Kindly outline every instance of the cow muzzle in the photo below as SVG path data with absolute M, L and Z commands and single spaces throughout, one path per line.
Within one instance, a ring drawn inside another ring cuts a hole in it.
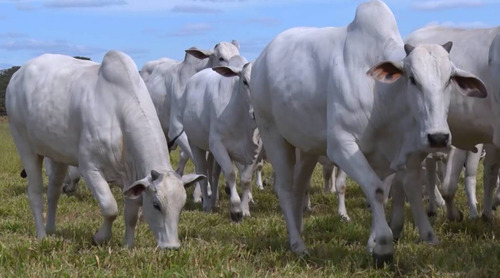
M 450 134 L 448 133 L 428 133 L 427 136 L 428 142 L 430 147 L 435 148 L 445 148 L 449 146 L 450 140 Z

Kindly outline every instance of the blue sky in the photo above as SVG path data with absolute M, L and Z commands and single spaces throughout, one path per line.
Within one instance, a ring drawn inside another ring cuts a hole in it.
M 356 6 L 363 1 L 348 0 L 149 0 L 9 0 L 0 0 L 0 69 L 22 64 L 28 60 L 43 53 L 56 53 L 86 56 L 99 63 L 107 50 L 114 49 L 123 51 L 131 56 L 140 69 L 145 62 L 163 57 L 167 57 L 181 60 L 184 56 L 184 49 L 194 46 L 205 49 L 211 49 L 217 42 L 235 39 L 241 44 L 241 54 L 249 60 L 254 60 L 265 46 L 279 33 L 289 28 L 299 26 L 345 26 L 353 19 Z M 476 28 L 492 27 L 500 25 L 500 0 L 387 0 L 386 2 L 396 16 L 400 32 L 404 37 L 416 29 L 431 24 Z

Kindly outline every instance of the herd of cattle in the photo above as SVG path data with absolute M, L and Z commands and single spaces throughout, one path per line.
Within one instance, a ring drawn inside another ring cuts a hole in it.
M 185 186 L 199 182 L 194 198 L 203 202 L 203 210 L 210 211 L 217 201 L 218 178 L 222 170 L 230 200 L 231 219 L 238 221 L 250 214 L 252 176 L 264 152 L 274 171 L 274 185 L 285 219 L 292 251 L 298 254 L 308 253 L 301 236 L 303 208 L 308 204 L 307 192 L 313 170 L 319 159 L 325 166 L 325 177 L 329 178 L 334 162 L 339 168 L 336 187 L 340 198 L 339 213 L 349 221 L 343 198 L 345 177 L 349 176 L 361 186 L 369 204 L 373 216 L 368 248 L 378 264 L 391 261 L 394 250 L 393 239 L 399 237 L 403 227 L 403 204 L 408 199 L 422 240 L 431 243 L 439 242 L 427 217 L 435 212 L 435 207 L 445 203 L 449 219 L 459 220 L 462 216 L 453 203 L 458 177 L 465 163 L 467 195 L 472 217 L 476 217 L 475 176 L 482 148 L 485 143 L 483 217 L 492 220 L 494 206 L 500 202 L 500 196 L 494 199 L 500 163 L 500 29 L 459 29 L 440 27 L 427 27 L 416 31 L 403 41 L 392 12 L 382 1 L 374 0 L 359 5 L 353 21 L 346 27 L 312 28 L 293 28 L 278 35 L 253 63 L 240 56 L 238 42 L 220 42 L 211 50 L 187 49 L 183 62 L 164 58 L 146 63 L 140 72 L 130 57 L 118 51 L 109 51 L 100 64 L 61 55 L 46 54 L 29 61 L 13 76 L 7 88 L 6 103 L 10 129 L 28 179 L 28 196 L 34 217 L 38 239 L 54 232 L 57 204 L 69 164 L 72 180 L 82 176 L 100 206 L 104 221 L 92 240 L 100 245 L 110 240 L 112 224 L 118 214 L 118 207 L 108 184 L 120 185 L 125 196 L 125 243 L 134 246 L 134 233 L 140 206 L 160 248 L 176 248 L 180 246 L 177 230 L 181 212 L 186 200 Z M 49 171 L 47 220 L 44 226 L 42 164 L 45 156 Z M 441 194 L 435 187 L 437 159 L 449 152 L 448 156 Z M 179 170 L 175 171 L 170 162 L 169 152 L 176 144 L 181 150 Z M 427 215 L 422 198 L 424 175 L 429 183 L 430 206 Z M 384 207 L 390 189 L 393 205 L 391 223 L 387 222 Z M 193 160 L 197 174 L 182 175 L 187 159 Z M 243 191 L 239 198 L 234 164 L 238 170 Z

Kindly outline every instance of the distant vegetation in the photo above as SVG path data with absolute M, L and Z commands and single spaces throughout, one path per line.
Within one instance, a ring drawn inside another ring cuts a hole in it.
M 19 66 L 15 66 L 8 69 L 6 69 L 0 70 L 0 116 L 4 116 L 6 115 L 5 102 L 5 97 L 6 89 L 11 77 L 20 67 Z
M 5 116 L 6 114 L 5 103 L 5 99 L 6 89 L 9 82 L 12 76 L 20 67 L 18 66 L 14 66 L 8 69 L 0 69 L 0 116 Z M 79 56 L 75 56 L 74 58 L 84 60 L 91 60 L 90 58 L 86 57 Z

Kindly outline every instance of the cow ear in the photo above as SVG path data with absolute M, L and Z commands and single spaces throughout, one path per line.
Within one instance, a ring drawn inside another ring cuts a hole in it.
M 450 53 L 453 45 L 453 42 L 452 41 L 449 41 L 441 46 L 444 48 L 448 53 Z
M 135 199 L 141 196 L 142 193 L 148 188 L 150 183 L 148 179 L 144 178 L 135 182 L 131 185 L 129 187 L 125 188 L 123 192 L 125 196 L 126 197 L 130 199 Z
M 484 84 L 481 80 L 470 74 L 464 71 L 456 69 L 454 73 L 452 74 L 451 79 L 457 86 L 459 89 L 460 93 L 464 95 L 464 96 L 480 98 L 485 98 L 487 95 L 487 90 Z
M 415 47 L 409 44 L 405 44 L 404 47 L 405 53 L 406 51 L 407 56 L 412 52 Z
M 183 183 L 185 188 L 187 188 L 191 185 L 203 179 L 206 179 L 206 176 L 192 173 L 191 174 L 183 175 L 181 179 Z
M 231 43 L 239 50 L 240 49 L 240 45 L 239 44 L 236 40 L 232 40 Z
M 404 73 L 404 72 L 401 65 L 398 65 L 390 61 L 386 61 L 378 64 L 372 67 L 367 73 L 369 75 L 373 78 L 383 83 L 389 83 L 387 84 L 393 83 L 399 79 Z
M 216 71 L 216 72 L 225 77 L 232 77 L 237 76 L 240 74 L 241 70 L 238 69 L 230 66 L 220 66 L 216 67 L 213 67 L 212 70 Z
M 205 59 L 209 57 L 212 53 L 212 51 L 208 50 L 201 50 L 195 47 L 192 47 L 186 50 L 185 51 L 185 52 L 199 59 Z

